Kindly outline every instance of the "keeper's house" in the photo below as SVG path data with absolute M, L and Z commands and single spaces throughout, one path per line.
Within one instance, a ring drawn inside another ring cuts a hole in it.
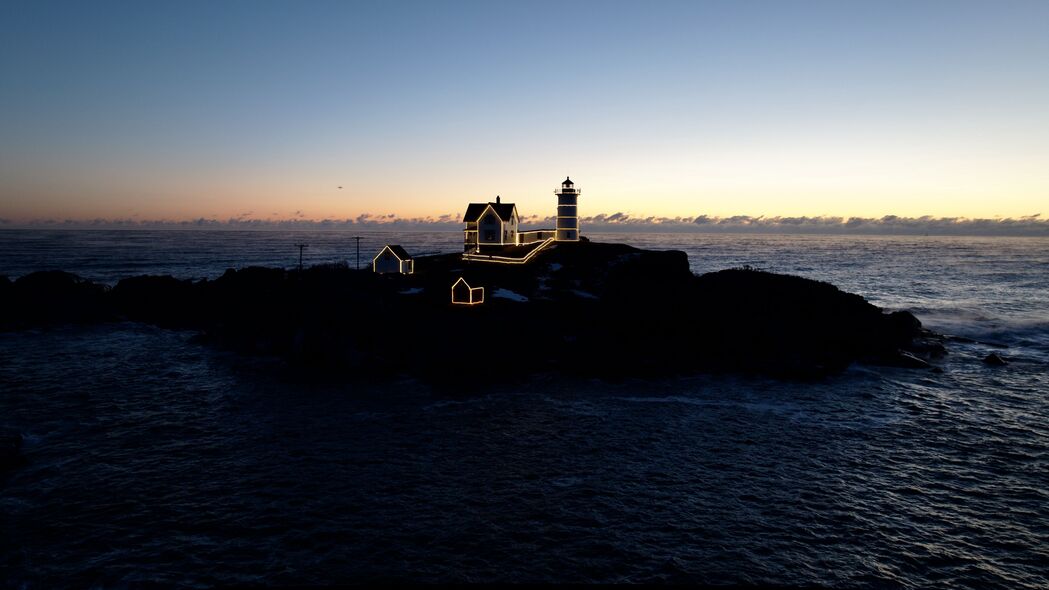
M 414 270 L 414 261 L 408 253 L 399 245 L 386 245 L 373 259 L 373 271 L 377 273 L 386 273 L 413 274 Z
M 476 249 L 480 245 L 516 245 L 519 222 L 519 216 L 515 205 L 511 203 L 502 203 L 498 195 L 495 202 L 469 204 L 463 220 L 466 225 L 464 232 L 464 249 L 468 251 Z

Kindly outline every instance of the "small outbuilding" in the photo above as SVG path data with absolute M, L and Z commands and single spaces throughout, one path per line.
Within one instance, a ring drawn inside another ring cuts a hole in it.
M 413 274 L 414 270 L 414 261 L 401 245 L 385 245 L 373 259 L 373 271 L 377 273 L 388 273 Z
M 484 299 L 484 287 L 471 287 L 462 276 L 451 286 L 451 300 L 453 304 L 472 305 L 483 303 Z

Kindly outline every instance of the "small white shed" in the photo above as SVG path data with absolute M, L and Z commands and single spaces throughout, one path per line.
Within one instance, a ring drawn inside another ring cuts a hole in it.
M 414 272 L 414 262 L 410 255 L 399 245 L 385 245 L 373 259 L 373 271 L 377 273 L 388 273 L 411 274 Z
M 451 300 L 452 304 L 472 305 L 483 303 L 484 299 L 484 287 L 471 287 L 462 276 L 451 286 Z

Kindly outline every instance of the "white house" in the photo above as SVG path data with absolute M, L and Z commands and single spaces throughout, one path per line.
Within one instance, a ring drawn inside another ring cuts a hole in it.
M 414 261 L 408 253 L 399 245 L 385 245 L 373 259 L 373 271 L 377 273 L 389 273 L 412 274 L 414 271 Z
M 517 244 L 519 217 L 516 207 L 513 203 L 502 203 L 498 195 L 495 202 L 469 204 L 463 220 L 466 225 L 464 232 L 464 251 L 474 250 L 481 245 L 513 245 Z
M 451 300 L 453 304 L 474 305 L 483 303 L 484 299 L 484 287 L 471 287 L 462 276 L 451 286 Z

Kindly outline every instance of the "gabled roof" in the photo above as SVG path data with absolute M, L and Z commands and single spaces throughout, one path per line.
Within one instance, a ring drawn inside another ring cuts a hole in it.
M 476 305 L 484 302 L 484 287 L 471 287 L 464 277 L 459 277 L 455 283 L 451 286 L 451 299 L 453 304 L 459 304 Z M 457 288 L 459 289 L 461 298 L 457 299 L 456 294 Z M 465 293 L 461 292 L 465 289 Z M 465 300 L 461 297 L 465 296 Z
M 488 207 L 492 208 L 500 219 L 505 222 L 510 220 L 515 210 L 515 205 L 512 203 L 499 203 L 489 202 L 487 203 L 470 203 L 464 217 L 463 222 L 474 222 L 478 221 Z
M 402 246 L 393 244 L 394 245 L 387 245 L 382 249 L 378 253 L 375 258 L 378 258 L 387 248 L 401 261 L 406 261 L 411 260 L 411 257 Z

